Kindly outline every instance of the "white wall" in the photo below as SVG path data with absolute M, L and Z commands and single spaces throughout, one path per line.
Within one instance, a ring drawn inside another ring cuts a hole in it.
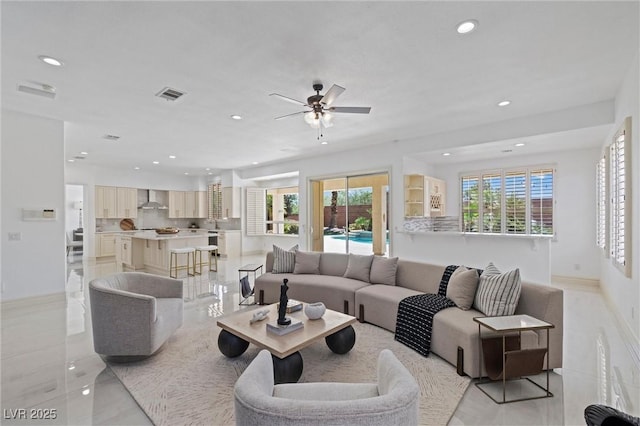
M 556 276 L 583 278 L 598 280 L 600 275 L 599 251 L 595 243 L 596 210 L 594 206 L 596 201 L 594 168 L 599 156 L 599 149 L 586 149 L 588 150 L 558 152 L 543 154 L 515 156 L 503 156 L 496 159 L 472 162 L 456 163 L 454 157 L 449 165 L 440 164 L 434 168 L 434 176 L 447 181 L 447 198 L 446 207 L 447 215 L 460 216 L 460 207 L 459 200 L 460 194 L 459 175 L 466 172 L 515 167 L 521 167 L 551 164 L 556 168 L 555 183 L 555 224 L 556 238 L 550 243 L 550 274 Z
M 613 136 L 626 117 L 631 116 L 632 120 L 631 152 L 632 198 L 632 277 L 627 279 L 604 255 L 600 257 L 601 269 L 601 286 L 606 296 L 611 302 L 619 317 L 624 322 L 636 341 L 635 349 L 637 352 L 640 344 L 640 314 L 639 310 L 640 300 L 640 182 L 640 145 L 639 141 L 640 133 L 640 95 L 640 77 L 639 54 L 635 59 L 626 76 L 616 98 L 615 107 L 615 124 L 609 137 L 603 143 L 603 151 L 605 146 L 611 143 Z
M 9 300 L 65 292 L 65 255 L 66 247 L 65 234 L 64 175 L 63 171 L 64 157 L 64 128 L 62 122 L 2 109 L 2 168 L 2 217 L 1 221 L 2 251 L 2 300 Z M 55 221 L 22 221 L 22 208 L 56 208 L 58 216 Z M 21 233 L 21 241 L 8 241 L 8 233 Z

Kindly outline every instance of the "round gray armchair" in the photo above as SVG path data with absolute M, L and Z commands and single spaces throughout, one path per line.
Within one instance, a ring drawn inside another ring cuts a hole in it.
M 183 284 L 181 280 L 137 272 L 124 272 L 110 275 L 92 280 L 89 285 L 94 347 L 97 353 L 112 357 L 144 357 L 154 354 L 171 335 L 183 324 Z
M 413 376 L 399 361 L 390 350 L 386 349 L 379 354 L 377 370 L 378 383 L 294 383 L 274 385 L 273 365 L 272 356 L 268 351 L 262 350 L 237 380 L 234 391 L 235 405 L 235 419 L 237 425 L 364 425 L 368 426 L 383 425 L 417 425 L 420 390 Z

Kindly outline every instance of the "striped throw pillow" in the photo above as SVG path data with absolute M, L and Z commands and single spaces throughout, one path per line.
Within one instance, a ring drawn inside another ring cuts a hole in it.
M 474 302 L 474 308 L 488 316 L 501 316 L 514 314 L 518 303 L 521 291 L 521 282 L 519 268 L 505 273 L 500 272 L 493 263 L 490 263 L 480 276 L 478 287 Z
M 284 273 L 293 273 L 295 266 L 295 256 L 298 249 L 298 245 L 297 244 L 288 251 L 287 251 L 273 244 L 273 248 L 274 260 L 272 270 L 271 272 L 275 274 Z

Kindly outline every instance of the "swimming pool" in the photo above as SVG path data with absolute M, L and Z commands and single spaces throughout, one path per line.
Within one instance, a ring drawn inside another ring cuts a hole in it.
M 367 243 L 372 244 L 372 237 L 368 235 L 359 235 L 355 236 L 349 236 L 349 241 L 356 242 Z M 333 239 L 339 240 L 343 240 L 342 241 L 346 240 L 346 235 L 334 235 L 330 237 Z M 389 241 L 387 237 L 387 239 L 387 244 Z

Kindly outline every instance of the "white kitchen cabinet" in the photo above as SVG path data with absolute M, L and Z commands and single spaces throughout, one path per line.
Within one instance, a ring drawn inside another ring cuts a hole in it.
M 168 218 L 185 218 L 185 191 L 169 191 L 169 207 Z
M 241 254 L 241 233 L 238 231 L 226 231 L 221 230 L 217 231 L 218 235 L 217 243 L 220 256 L 223 257 L 239 257 Z
M 137 188 L 129 188 L 119 187 L 116 188 L 117 200 L 116 207 L 117 205 L 117 218 L 137 218 Z
M 144 258 L 143 260 L 144 252 L 143 247 L 144 245 L 142 241 L 138 239 L 132 239 L 132 237 L 127 235 L 117 235 L 115 244 L 116 250 L 116 263 L 123 265 L 126 269 L 133 270 L 142 269 L 144 265 Z
M 196 201 L 197 205 L 197 214 L 196 218 L 208 218 L 208 213 L 207 192 L 205 191 L 197 191 Z
M 96 253 L 96 257 L 101 257 L 116 256 L 116 234 L 96 234 L 96 247 L 95 251 Z
M 108 186 L 95 186 L 95 218 L 117 218 L 117 188 Z
M 222 218 L 241 218 L 241 188 L 237 187 L 224 187 L 222 190 Z

